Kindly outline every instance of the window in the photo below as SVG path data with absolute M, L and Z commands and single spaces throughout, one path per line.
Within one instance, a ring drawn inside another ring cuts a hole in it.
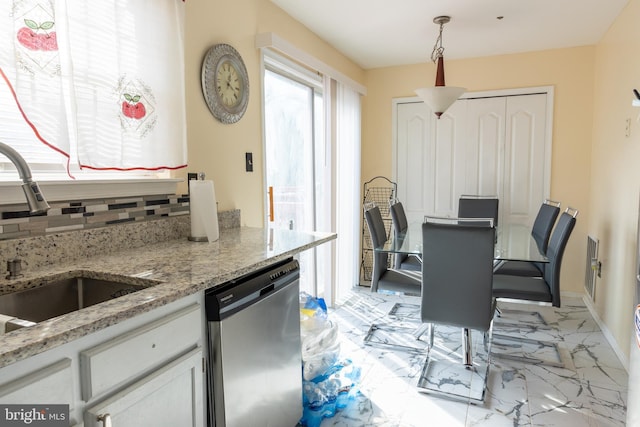
M 182 0 L 102 0 L 98 2 L 42 0 L 13 0 L 0 5 L 0 103 L 0 140 L 12 146 L 27 160 L 36 179 L 69 179 L 68 175 L 79 178 L 112 178 L 115 172 L 130 177 L 158 176 L 157 172 L 186 167 L 186 138 L 184 82 L 184 5 Z M 0 180 L 15 180 L 17 175 L 12 164 L 0 155 Z

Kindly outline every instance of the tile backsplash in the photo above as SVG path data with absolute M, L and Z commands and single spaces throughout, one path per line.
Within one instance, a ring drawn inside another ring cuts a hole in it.
M 189 214 L 189 197 L 185 195 L 156 195 L 135 197 L 85 200 L 81 201 L 50 202 L 51 208 L 47 213 L 38 215 L 30 215 L 26 204 L 0 206 L 0 240 L 38 236 L 54 233 L 103 227 L 121 223 L 147 221 L 168 217 Z
M 122 198 L 60 202 L 50 202 L 51 208 L 46 214 L 30 216 L 26 205 L 10 205 L 0 206 L 0 253 L 3 258 L 0 262 L 14 258 L 23 259 L 32 268 L 114 252 L 123 249 L 129 249 L 159 242 L 188 237 L 190 230 L 189 197 L 185 195 L 156 195 Z M 236 210 L 218 211 L 219 228 L 224 229 L 240 227 L 240 211 Z

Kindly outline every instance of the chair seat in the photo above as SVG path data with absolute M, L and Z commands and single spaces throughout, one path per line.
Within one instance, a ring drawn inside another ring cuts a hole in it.
M 511 275 L 515 276 L 536 277 L 542 277 L 542 271 L 538 267 L 536 263 L 523 261 L 505 261 L 498 269 L 494 271 L 494 275 Z
M 389 269 L 379 278 L 378 285 L 380 289 L 382 289 L 397 292 L 401 292 L 409 295 L 418 296 L 421 294 L 422 282 L 422 273 L 417 271 L 401 270 Z
M 506 298 L 545 302 L 552 302 L 552 297 L 550 289 L 548 285 L 542 277 L 528 277 L 504 275 L 500 274 L 493 277 L 493 296 L 496 298 Z
M 422 263 L 419 258 L 418 258 L 414 256 L 409 256 L 402 260 L 400 264 L 400 270 L 421 271 L 422 269 Z

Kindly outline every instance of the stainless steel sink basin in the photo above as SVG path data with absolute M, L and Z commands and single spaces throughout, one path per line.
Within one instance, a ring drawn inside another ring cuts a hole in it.
M 132 284 L 125 281 L 96 279 L 79 276 L 69 278 L 59 279 L 50 281 L 44 280 L 40 286 L 3 295 L 0 295 L 0 313 L 17 319 L 6 324 L 6 332 L 30 325 L 125 295 L 144 289 L 158 283 L 150 280 L 145 284 Z

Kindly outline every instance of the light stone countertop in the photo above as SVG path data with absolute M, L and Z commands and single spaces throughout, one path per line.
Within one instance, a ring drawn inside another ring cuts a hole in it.
M 269 230 L 258 228 L 242 227 L 220 230 L 220 240 L 210 243 L 191 242 L 184 238 L 145 246 L 141 248 L 129 249 L 106 255 L 40 269 L 16 281 L 10 281 L 2 277 L 0 281 L 0 290 L 34 287 L 42 276 L 70 277 L 81 273 L 89 277 L 110 279 L 116 276 L 126 276 L 135 282 L 136 278 L 159 281 L 157 285 L 71 313 L 5 334 L 0 336 L 0 368 L 64 344 L 132 317 L 259 269 L 303 251 L 335 239 L 336 233 L 309 233 L 284 230 Z

